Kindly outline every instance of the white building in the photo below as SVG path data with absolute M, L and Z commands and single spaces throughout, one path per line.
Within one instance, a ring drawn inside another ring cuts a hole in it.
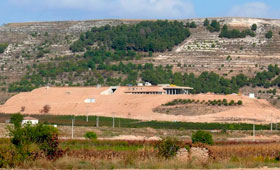
M 255 98 L 255 94 L 254 93 L 250 93 L 249 96 L 249 98 L 254 99 Z
M 39 120 L 35 118 L 31 117 L 24 117 L 23 122 L 22 120 L 22 124 L 26 124 L 29 123 L 33 125 L 35 125 L 39 123 Z

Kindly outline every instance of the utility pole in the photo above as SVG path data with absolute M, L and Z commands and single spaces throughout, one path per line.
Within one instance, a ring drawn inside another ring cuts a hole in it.
M 255 122 L 253 122 L 253 142 L 255 142 L 255 129 L 256 119 L 255 120 Z M 255 119 L 256 117 L 256 113 L 255 115 Z
M 86 106 L 87 117 L 86 121 L 88 122 L 89 114 L 88 107 L 89 107 L 87 103 Z
M 253 142 L 255 142 L 255 122 L 253 125 Z
M 96 120 L 96 127 L 99 127 L 99 117 L 97 115 Z
M 115 126 L 115 119 L 113 115 L 113 129 Z
M 278 116 L 276 119 L 276 130 L 278 130 Z
M 272 119 L 272 112 L 271 115 L 271 132 L 273 130 Z
M 75 115 L 72 119 L 72 140 L 74 137 L 74 127 Z

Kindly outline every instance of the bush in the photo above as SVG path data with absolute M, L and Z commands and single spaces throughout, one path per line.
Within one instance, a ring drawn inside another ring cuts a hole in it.
M 256 31 L 257 29 L 257 25 L 255 24 L 254 23 L 251 27 L 252 32 L 253 31 Z
M 206 18 L 204 21 L 203 25 L 207 27 L 208 25 L 209 27 L 209 20 Z
M 85 138 L 90 139 L 97 139 L 97 134 L 94 132 L 88 132 L 85 134 Z
M 202 143 L 212 145 L 214 142 L 212 138 L 212 136 L 209 132 L 198 130 L 198 131 L 192 134 L 192 142 L 195 143 Z
M 21 127 L 21 124 L 23 119 L 23 115 L 22 115 L 19 113 L 15 114 L 13 114 L 10 119 L 10 123 L 13 123 L 16 129 L 17 128 Z
M 42 124 L 38 124 L 34 126 L 30 124 L 26 124 L 22 127 L 15 124 L 19 122 L 14 122 L 14 126 L 8 126 L 7 129 L 8 129 L 11 142 L 11 144 L 9 147 L 9 154 L 4 156 L 0 152 L 0 162 L 1 166 L 6 167 L 12 167 L 16 166 L 24 161 L 31 161 L 39 158 L 38 155 L 44 156 L 50 160 L 55 160 L 60 157 L 63 156 L 64 152 L 63 150 L 59 149 L 58 133 L 57 129 L 51 126 L 47 126 Z M 5 160 L 9 160 L 7 163 L 3 164 L 3 161 L 1 164 L 1 159 L 4 157 Z
M 273 32 L 271 30 L 269 31 L 265 34 L 265 36 L 267 39 L 271 39 L 273 35 Z
M 179 147 L 179 143 L 177 139 L 168 137 L 169 138 L 166 138 L 159 142 L 158 146 L 157 144 L 158 152 L 159 156 L 164 158 L 167 159 L 168 159 L 176 155 L 178 150 L 179 150 L 180 146 Z
M 243 103 L 240 99 L 237 103 L 238 105 L 242 105 Z
M 0 55 L 2 52 L 3 54 L 6 48 L 7 48 L 8 44 L 0 44 Z
M 216 20 L 212 20 L 210 25 L 207 26 L 207 29 L 211 32 L 219 32 L 220 30 L 220 23 Z
M 195 21 L 191 22 L 190 27 L 191 28 L 196 28 L 197 26 L 195 22 L 193 22 Z

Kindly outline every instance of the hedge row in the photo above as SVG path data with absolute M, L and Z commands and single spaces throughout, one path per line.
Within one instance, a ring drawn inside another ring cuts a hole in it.
M 217 100 L 209 100 L 206 102 L 205 100 L 199 101 L 201 100 L 187 99 L 176 99 L 172 101 L 162 105 L 165 106 L 171 106 L 183 104 L 191 104 L 189 103 L 202 104 L 212 105 L 215 106 L 213 105 L 223 106 L 221 105 L 226 106 L 241 105 L 244 103 L 240 100 L 239 99 L 236 103 L 234 100 L 232 100 L 228 102 L 227 99 L 219 100 L 221 99 Z

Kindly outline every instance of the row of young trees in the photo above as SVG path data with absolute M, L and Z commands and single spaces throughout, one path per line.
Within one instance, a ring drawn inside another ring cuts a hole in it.
M 220 100 L 222 99 L 216 100 L 212 100 L 204 101 L 206 100 L 199 101 L 201 100 L 187 99 L 175 99 L 165 104 L 161 104 L 164 106 L 172 106 L 176 105 L 193 104 L 191 103 L 198 104 L 214 105 L 223 106 L 228 106 L 241 105 L 244 103 L 240 100 L 239 99 L 236 103 L 234 100 L 232 100 L 228 102 L 227 99 Z
M 221 38 L 244 38 L 248 35 L 252 37 L 255 37 L 256 36 L 255 32 L 249 29 L 246 29 L 241 31 L 237 29 L 233 29 L 231 30 L 227 28 L 229 27 L 225 24 L 223 27 L 221 32 L 219 36 Z
M 159 21 L 154 22 L 150 21 L 144 21 L 139 23 L 135 25 L 124 25 L 126 24 L 111 27 L 110 24 L 99 28 L 95 27 L 89 31 L 81 34 L 79 39 L 71 45 L 70 49 L 74 52 L 80 52 L 85 50 L 86 48 L 96 44 L 100 47 L 100 46 L 104 46 L 108 49 L 123 50 L 129 50 L 142 51 L 149 52 L 147 51 L 158 52 L 162 52 L 167 50 L 171 50 L 175 46 L 182 42 L 188 37 L 190 36 L 190 32 L 188 28 L 181 22 L 175 21 Z M 196 27 L 195 23 L 191 23 L 189 27 Z

